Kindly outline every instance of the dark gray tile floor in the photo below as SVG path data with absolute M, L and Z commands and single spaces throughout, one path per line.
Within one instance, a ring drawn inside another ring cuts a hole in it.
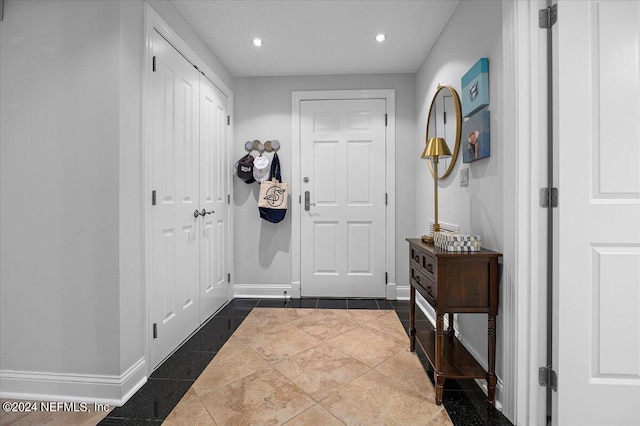
M 123 406 L 115 409 L 101 421 L 99 425 L 160 425 L 169 414 L 220 349 L 254 307 L 291 308 L 372 309 L 394 309 L 408 333 L 409 325 L 409 301 L 391 301 L 380 299 L 282 299 L 235 299 L 230 302 L 214 316 L 155 371 L 144 386 Z M 488 406 L 485 395 L 473 380 L 446 380 L 443 395 L 443 403 L 454 425 L 474 426 L 479 425 L 513 425 L 497 410 Z M 433 372 L 425 356 L 418 350 L 418 356 L 433 383 Z M 426 316 L 417 308 L 416 315 L 417 326 L 428 326 Z

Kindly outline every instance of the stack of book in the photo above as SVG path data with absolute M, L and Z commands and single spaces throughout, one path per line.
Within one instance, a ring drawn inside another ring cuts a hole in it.
M 481 247 L 480 241 L 480 237 L 476 235 L 465 235 L 457 233 L 447 232 L 441 232 L 434 232 L 434 244 L 438 247 L 442 248 L 443 250 L 455 252 L 475 252 L 480 251 Z

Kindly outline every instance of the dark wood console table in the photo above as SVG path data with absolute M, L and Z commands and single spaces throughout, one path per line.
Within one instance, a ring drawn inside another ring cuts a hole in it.
M 446 378 L 464 379 L 486 378 L 488 385 L 488 403 L 495 406 L 496 375 L 495 370 L 496 329 L 496 317 L 498 313 L 498 290 L 499 284 L 498 259 L 502 254 L 483 249 L 478 252 L 467 253 L 447 252 L 431 244 L 426 244 L 418 238 L 406 240 L 410 243 L 410 350 L 414 352 L 416 339 L 433 367 L 436 386 L 435 399 L 437 404 L 441 404 L 444 383 Z M 488 370 L 486 372 L 455 336 L 453 325 L 453 313 L 488 313 Z M 436 311 L 436 328 L 416 331 L 415 324 L 415 313 L 416 289 Z M 443 317 L 448 312 L 449 326 L 445 333 Z

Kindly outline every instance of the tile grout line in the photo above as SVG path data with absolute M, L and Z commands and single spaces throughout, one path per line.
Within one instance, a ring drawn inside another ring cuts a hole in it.
M 210 418 L 216 426 L 218 425 L 218 423 L 213 416 L 214 415 L 210 412 L 208 407 L 202 401 L 200 397 L 200 396 L 194 388 L 194 391 L 198 400 L 209 416 Z
M 343 422 L 324 406 L 322 406 L 320 402 L 316 401 L 315 404 L 288 420 L 282 425 L 286 425 L 286 423 L 291 421 L 305 413 L 315 407 L 318 406 L 325 410 L 326 411 L 334 418 L 340 422 L 341 424 L 346 426 L 347 425 Z

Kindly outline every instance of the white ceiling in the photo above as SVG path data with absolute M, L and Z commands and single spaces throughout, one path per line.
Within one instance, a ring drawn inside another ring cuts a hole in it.
M 254 1 L 232 0 L 171 0 L 177 9 L 233 75 L 237 77 L 260 76 L 388 73 L 412 73 L 416 72 L 460 0 L 380 0 L 376 1 L 352 0 L 270 0 Z M 385 33 L 389 38 L 383 43 L 375 42 L 377 33 Z M 258 36 L 265 44 L 260 48 L 253 47 L 252 40 Z

